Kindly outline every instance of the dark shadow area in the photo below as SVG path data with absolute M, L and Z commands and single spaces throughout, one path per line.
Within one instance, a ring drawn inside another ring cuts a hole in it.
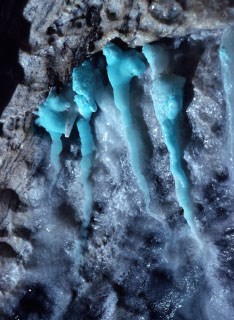
M 134 123 L 133 130 L 135 133 L 135 138 L 138 139 L 139 144 L 138 146 L 140 151 L 141 157 L 142 166 L 145 172 L 144 174 L 148 174 L 148 164 L 152 158 L 153 154 L 153 144 L 150 137 L 148 127 L 145 121 L 141 104 L 144 103 L 143 99 L 144 93 L 145 95 L 144 89 L 140 82 L 137 78 L 133 78 L 131 82 L 130 99 L 130 107 Z
M 0 3 L 0 86 L 1 90 L 0 99 L 0 116 L 10 100 L 18 84 L 23 82 L 24 78 L 24 72 L 22 66 L 19 64 L 18 59 L 19 49 L 30 51 L 29 40 L 30 24 L 23 16 L 23 11 L 28 1 L 29 0 L 1 0 Z
M 16 310 L 14 319 L 22 319 L 26 320 L 35 319 L 50 319 L 52 312 L 52 302 L 47 293 L 47 291 L 43 285 L 38 283 L 30 285 L 25 289 L 25 293 L 23 297 L 22 297 Z
M 198 64 L 205 49 L 205 45 L 204 41 L 198 40 L 192 40 L 187 36 L 181 43 L 174 56 L 174 60 L 173 71 L 174 73 L 183 77 L 187 80 L 184 87 L 184 98 L 183 109 L 181 113 L 181 116 L 179 130 L 181 137 L 181 146 L 183 150 L 191 139 L 192 129 L 186 112 L 194 97 L 194 93 L 192 81 L 197 68 Z
M 15 236 L 27 241 L 30 241 L 32 235 L 32 231 L 29 229 L 23 226 L 19 226 L 14 229 L 14 234 Z
M 1 257 L 10 258 L 15 258 L 17 257 L 17 253 L 16 252 L 11 245 L 5 242 L 0 242 L 0 255 Z
M 127 43 L 126 43 L 121 39 L 117 37 L 113 39 L 112 40 L 111 42 L 113 43 L 123 50 L 129 50 L 129 47 Z
M 9 233 L 6 227 L 2 227 L 4 228 L 0 227 L 0 235 L 1 239 L 3 237 L 8 237 L 9 235 Z
M 5 206 L 15 212 L 17 212 L 20 208 L 22 206 L 24 207 L 25 205 L 20 201 L 19 196 L 14 190 L 10 189 L 2 189 L 4 190 L 0 190 L 0 205 L 1 203 Z
M 64 201 L 58 208 L 56 214 L 56 215 L 64 224 L 69 226 L 71 227 L 75 227 L 80 224 L 79 223 L 75 218 L 76 216 L 76 212 L 73 206 L 70 204 Z
M 77 158 L 77 157 L 81 157 L 80 148 L 80 140 L 78 130 L 75 122 L 71 131 L 69 138 L 67 138 L 63 135 L 61 139 L 62 141 L 63 148 L 62 151 L 60 155 L 60 160 L 61 158 L 63 162 L 64 161 L 68 159 L 72 159 L 73 160 Z

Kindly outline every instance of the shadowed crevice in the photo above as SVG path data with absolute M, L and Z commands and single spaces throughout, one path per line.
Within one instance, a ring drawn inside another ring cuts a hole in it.
M 30 49 L 29 42 L 30 24 L 23 16 L 23 11 L 28 1 L 29 0 L 1 0 L 0 3 L 0 69 L 0 88 L 1 92 L 0 99 L 0 116 L 9 102 L 18 84 L 23 82 L 24 78 L 24 72 L 22 66 L 18 63 L 19 50 L 21 49 L 26 51 Z

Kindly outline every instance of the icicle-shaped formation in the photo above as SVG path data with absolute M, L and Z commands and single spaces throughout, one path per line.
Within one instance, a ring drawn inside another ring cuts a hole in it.
M 77 105 L 81 118 L 77 122 L 77 126 L 79 133 L 81 141 L 81 150 L 82 158 L 80 163 L 81 169 L 81 176 L 84 194 L 83 213 L 84 223 L 83 227 L 87 227 L 89 225 L 92 206 L 92 191 L 91 186 L 89 181 L 89 177 L 92 164 L 93 152 L 95 147 L 91 131 L 90 124 L 90 120 L 92 113 L 96 111 L 97 107 L 94 98 L 94 92 L 95 76 L 93 68 L 90 62 L 86 60 L 81 66 L 74 69 L 72 76 L 72 86 L 76 94 L 74 99 Z
M 225 94 L 225 98 L 227 110 L 227 134 L 229 154 L 227 158 L 229 159 L 230 163 L 230 175 L 233 184 L 234 182 L 234 133 L 233 135 L 234 127 L 234 26 L 228 28 L 223 32 L 219 54 L 221 63 L 221 69 L 223 81 L 223 85 Z
M 59 172 L 60 168 L 59 154 L 61 153 L 62 147 L 61 136 L 66 133 L 68 115 L 68 111 L 72 103 L 61 94 L 57 94 L 53 88 L 49 94 L 48 98 L 40 105 L 37 113 L 36 114 L 40 117 L 35 120 L 37 125 L 44 127 L 47 132 L 49 133 L 52 140 L 51 151 L 51 161 L 57 174 Z
M 196 229 L 193 216 L 188 187 L 188 181 L 181 164 L 181 159 L 182 155 L 181 153 L 178 135 L 178 120 L 179 114 L 182 108 L 183 100 L 183 90 L 185 79 L 170 72 L 170 57 L 168 51 L 159 45 L 144 45 L 143 52 L 147 59 L 152 70 L 152 78 L 153 82 L 151 90 L 151 94 L 153 101 L 156 116 L 160 124 L 165 141 L 170 157 L 170 168 L 175 181 L 176 194 L 179 204 L 184 210 L 184 216 L 193 233 L 196 234 Z
M 134 50 L 123 51 L 118 47 L 112 43 L 110 43 L 102 50 L 107 60 L 107 67 L 108 77 L 113 89 L 115 105 L 119 110 L 129 148 L 130 160 L 132 168 L 137 180 L 139 188 L 142 192 L 144 196 L 147 209 L 149 212 L 150 198 L 150 194 L 147 182 L 142 172 L 140 156 L 138 148 L 139 142 L 134 132 L 133 121 L 130 105 L 130 83 L 133 77 L 141 75 L 145 71 L 146 67 L 140 54 Z

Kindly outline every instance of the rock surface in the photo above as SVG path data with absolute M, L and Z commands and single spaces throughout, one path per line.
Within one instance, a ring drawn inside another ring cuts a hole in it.
M 207 320 L 230 319 L 233 312 L 233 240 L 233 191 L 230 184 L 225 145 L 226 140 L 225 123 L 227 117 L 218 54 L 220 39 L 223 28 L 232 21 L 234 12 L 234 1 L 203 0 L 115 1 L 92 0 L 80 2 L 74 0 L 22 1 L 11 0 L 0 3 L 1 27 L 0 39 L 8 45 L 1 47 L 0 81 L 2 90 L 0 104 L 2 112 L 0 146 L 0 319 L 97 319 L 110 320 L 144 319 Z M 48 134 L 34 125 L 34 112 L 53 86 L 59 91 L 62 85 L 70 80 L 72 68 L 91 55 L 101 56 L 99 52 L 107 42 L 113 39 L 124 47 L 136 47 L 152 41 L 159 41 L 168 45 L 174 54 L 173 69 L 175 73 L 186 78 L 184 108 L 180 126 L 185 163 L 191 187 L 191 195 L 195 214 L 200 226 L 202 240 L 205 244 L 202 253 L 191 236 L 176 198 L 174 184 L 169 165 L 169 158 L 158 123 L 154 115 L 146 77 L 143 82 L 133 81 L 131 103 L 140 110 L 136 117 L 136 121 L 145 141 L 145 151 L 151 183 L 157 200 L 156 219 L 147 215 L 142 204 L 142 197 L 132 174 L 127 153 L 127 146 L 115 107 L 111 115 L 99 112 L 92 120 L 98 146 L 91 177 L 94 193 L 93 211 L 86 250 L 83 255 L 83 267 L 79 267 L 79 245 L 81 222 L 82 187 L 80 181 L 80 140 L 74 130 L 70 139 L 63 139 L 64 150 L 61 156 L 62 168 L 58 181 L 52 193 L 48 193 L 53 176 L 53 170 L 49 161 L 50 140 Z M 108 132 L 110 138 L 107 145 L 103 142 L 103 132 Z M 113 128 L 107 124 L 110 116 Z

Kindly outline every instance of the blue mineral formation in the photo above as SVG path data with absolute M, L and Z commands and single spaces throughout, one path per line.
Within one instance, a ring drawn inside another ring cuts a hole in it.
M 92 189 L 89 181 L 89 177 L 91 169 L 93 157 L 93 153 L 95 146 L 90 126 L 90 121 L 92 113 L 96 111 L 97 108 L 94 97 L 95 85 L 95 74 L 92 66 L 89 61 L 85 61 L 82 65 L 78 67 L 73 70 L 72 79 L 72 88 L 76 94 L 74 98 L 77 105 L 80 116 L 77 122 L 77 127 L 79 132 L 81 143 L 81 150 L 82 158 L 80 163 L 81 173 L 81 177 L 83 188 L 84 195 L 83 210 L 84 227 L 87 227 L 89 225 L 91 212 L 92 208 Z
M 59 156 L 62 150 L 62 144 L 61 139 L 62 135 L 66 133 L 68 115 L 68 111 L 71 106 L 71 102 L 64 97 L 62 93 L 58 94 L 53 88 L 50 92 L 46 100 L 39 106 L 39 110 L 35 113 L 39 116 L 36 120 L 36 124 L 40 126 L 45 128 L 45 129 L 50 135 L 52 141 L 51 150 L 51 162 L 53 165 L 57 174 L 60 169 L 60 165 Z
M 184 212 L 184 216 L 193 233 L 196 234 L 196 230 L 189 193 L 189 187 L 187 178 L 181 164 L 182 154 L 179 141 L 178 128 L 178 122 L 183 103 L 183 88 L 185 83 L 185 79 L 179 76 L 173 74 L 170 70 L 170 57 L 168 51 L 163 47 L 159 45 L 144 45 L 143 52 L 149 63 L 151 69 L 153 84 L 152 82 L 151 94 L 154 106 L 156 116 L 160 124 L 165 142 L 170 156 L 170 168 L 175 182 L 176 194 L 178 201 Z
M 61 138 L 63 134 L 67 137 L 69 137 L 74 124 L 76 122 L 81 141 L 81 150 L 82 158 L 80 163 L 81 169 L 81 180 L 83 187 L 84 197 L 83 210 L 84 228 L 88 226 L 90 218 L 92 205 L 92 192 L 89 180 L 90 171 L 92 164 L 92 160 L 93 152 L 95 147 L 90 126 L 90 121 L 92 113 L 96 111 L 97 107 L 94 99 L 95 79 L 94 71 L 90 62 L 86 61 L 81 66 L 74 69 L 72 76 L 72 85 L 64 86 L 64 87 L 59 95 L 55 90 L 52 89 L 48 97 L 39 107 L 37 114 L 39 116 L 36 120 L 36 124 L 45 128 L 45 130 L 49 133 L 52 140 L 51 153 L 51 163 L 55 171 L 55 179 L 60 169 L 60 163 L 59 156 L 62 150 L 62 145 Z M 76 120 L 79 114 L 78 120 Z
M 222 37 L 221 42 L 219 53 L 221 64 L 221 68 L 225 97 L 227 112 L 227 140 L 229 152 L 228 158 L 230 166 L 230 172 L 232 183 L 234 183 L 234 179 L 233 175 L 234 169 L 234 136 L 233 132 L 234 126 L 234 70 L 234 27 L 228 27 L 223 33 Z
M 114 101 L 116 106 L 120 112 L 121 119 L 124 129 L 126 139 L 128 143 L 130 160 L 133 172 L 137 180 L 139 188 L 144 195 L 147 211 L 149 210 L 150 200 L 150 193 L 146 179 L 142 172 L 141 163 L 141 158 L 138 146 L 140 142 L 135 132 L 130 105 L 130 82 L 134 76 L 140 76 L 146 69 L 145 63 L 143 62 L 141 54 L 134 50 L 122 51 L 119 47 L 112 43 L 109 43 L 103 50 L 107 63 L 107 67 L 108 77 L 113 89 L 114 97 Z

